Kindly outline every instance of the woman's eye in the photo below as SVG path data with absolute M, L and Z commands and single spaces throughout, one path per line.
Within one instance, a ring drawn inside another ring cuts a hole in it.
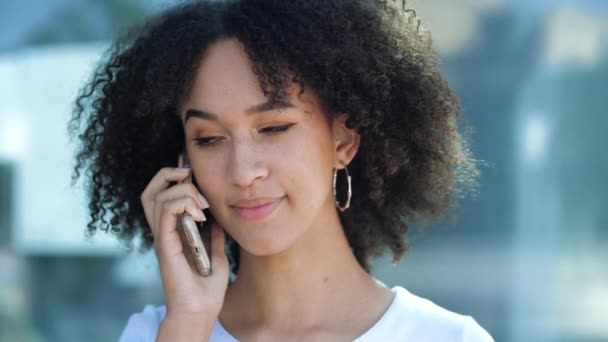
M 222 137 L 199 137 L 201 138 L 197 138 L 193 139 L 198 146 L 209 146 L 214 144 Z
M 198 138 L 194 138 L 195 144 L 202 147 L 210 147 L 216 144 L 220 140 L 222 140 L 222 137 L 200 137 Z M 288 130 L 288 129 L 295 124 L 290 124 L 279 126 L 274 126 L 268 127 L 261 129 L 261 132 L 266 133 L 271 135 L 280 133 Z
M 276 126 L 268 127 L 261 130 L 263 132 L 267 132 L 271 134 L 276 133 L 287 131 L 290 127 L 294 125 L 295 124 L 286 124 L 288 125 Z

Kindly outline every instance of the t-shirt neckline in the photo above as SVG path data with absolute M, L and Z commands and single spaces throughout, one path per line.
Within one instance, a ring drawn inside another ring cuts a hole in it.
M 398 285 L 390 289 L 393 293 L 393 297 L 390 304 L 380 318 L 368 329 L 362 334 L 353 340 L 353 342 L 363 342 L 367 339 L 373 336 L 376 331 L 381 328 L 385 321 L 391 316 L 392 312 L 396 309 L 397 305 L 400 288 Z M 218 317 L 217 323 L 220 334 L 228 337 L 234 341 L 230 342 L 238 342 L 239 340 L 226 330 L 221 322 Z

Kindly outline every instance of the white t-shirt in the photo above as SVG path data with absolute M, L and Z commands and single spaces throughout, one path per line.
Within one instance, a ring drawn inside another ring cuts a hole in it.
M 380 319 L 368 330 L 353 342 L 402 341 L 415 342 L 430 341 L 494 342 L 492 338 L 472 317 L 458 314 L 443 308 L 426 299 L 416 296 L 399 285 L 391 289 L 395 294 L 393 301 Z M 151 305 L 146 305 L 141 312 L 132 314 L 118 342 L 154 342 L 161 322 L 164 318 L 166 313 L 166 306 L 155 307 Z M 225 330 L 220 321 L 216 320 L 209 342 L 237 342 L 238 340 Z

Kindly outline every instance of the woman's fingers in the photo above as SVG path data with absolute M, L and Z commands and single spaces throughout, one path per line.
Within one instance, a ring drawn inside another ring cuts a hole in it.
M 180 169 L 167 167 L 160 169 L 150 181 L 140 197 L 146 218 L 150 226 L 155 225 L 153 213 L 155 205 L 155 199 L 157 194 L 169 187 L 170 182 L 178 182 L 182 181 L 188 177 L 190 173 L 190 169 Z
M 206 220 L 199 206 L 198 202 L 190 197 L 181 197 L 183 198 L 165 201 L 160 209 L 161 214 L 159 219 L 154 238 L 157 247 L 161 253 L 169 253 L 170 257 L 182 252 L 182 246 L 177 229 L 177 223 L 179 216 L 185 213 L 190 214 L 195 221 L 202 221 Z
M 188 183 L 184 184 L 179 184 L 172 187 L 160 193 L 158 193 L 154 201 L 154 206 L 162 206 L 165 202 L 180 199 L 178 198 L 188 197 L 196 201 L 199 207 L 200 211 L 209 207 L 207 200 L 202 196 L 196 187 L 193 184 Z M 163 212 L 160 210 L 154 210 L 154 214 L 152 226 L 158 227 L 158 222 L 160 222 L 160 216 Z
M 161 204 L 166 201 L 176 199 L 181 197 L 188 196 L 192 198 L 199 203 L 200 207 L 205 209 L 209 207 L 209 204 L 199 191 L 193 184 L 189 183 L 175 185 L 168 189 L 157 194 L 155 198 L 155 203 L 159 203 Z

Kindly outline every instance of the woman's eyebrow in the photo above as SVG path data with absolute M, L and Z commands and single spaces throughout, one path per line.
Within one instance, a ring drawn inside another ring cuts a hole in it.
M 247 115 L 267 112 L 275 109 L 284 108 L 292 108 L 295 106 L 287 100 L 285 101 L 275 101 L 269 100 L 265 102 L 248 108 L 245 112 Z M 213 121 L 218 121 L 218 117 L 217 115 L 204 110 L 190 108 L 186 112 L 184 121 L 184 125 L 191 117 Z

